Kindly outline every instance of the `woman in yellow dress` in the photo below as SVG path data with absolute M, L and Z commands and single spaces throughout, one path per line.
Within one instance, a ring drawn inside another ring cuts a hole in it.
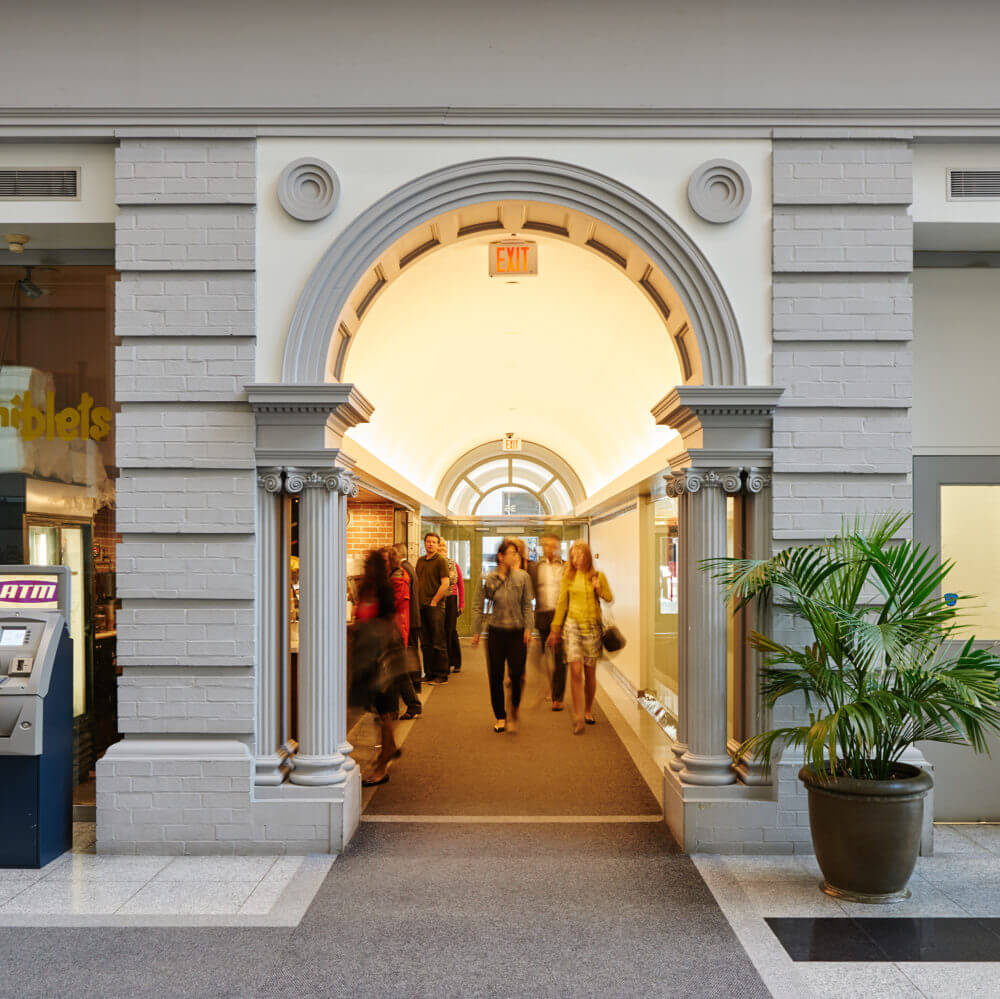
M 596 688 L 596 666 L 601 654 L 601 623 L 600 600 L 612 601 L 613 595 L 604 573 L 595 570 L 591 550 L 588 544 L 579 540 L 572 545 L 569 555 L 569 565 L 563 577 L 548 644 L 554 647 L 561 637 L 570 672 L 571 688 L 574 712 L 574 734 L 583 734 L 585 724 L 595 724 L 592 709 Z

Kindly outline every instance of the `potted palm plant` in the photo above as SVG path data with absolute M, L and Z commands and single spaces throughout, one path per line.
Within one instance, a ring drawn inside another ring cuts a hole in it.
M 974 647 L 974 638 L 959 640 L 961 602 L 970 598 L 941 597 L 941 584 L 952 566 L 915 542 L 895 540 L 907 517 L 887 515 L 845 526 L 839 536 L 823 544 L 785 549 L 769 560 L 717 558 L 701 564 L 721 582 L 737 610 L 753 599 L 771 599 L 790 610 L 812 634 L 801 648 L 753 631 L 749 644 L 763 654 L 761 692 L 768 708 L 787 696 L 805 699 L 809 723 L 774 728 L 747 739 L 738 749 L 739 757 L 754 756 L 769 768 L 786 746 L 802 749 L 805 763 L 799 774 L 808 791 L 811 836 L 827 894 L 859 901 L 886 903 L 910 897 L 906 887 L 919 853 L 924 797 L 933 785 L 928 772 L 900 761 L 906 749 L 918 740 L 967 745 L 986 752 L 986 734 L 1000 731 L 1000 659 L 991 651 Z

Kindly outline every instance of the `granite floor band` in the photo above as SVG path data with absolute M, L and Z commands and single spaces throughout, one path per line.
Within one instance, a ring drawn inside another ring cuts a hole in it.
M 791 958 L 798 962 L 948 962 L 953 963 L 1000 962 L 1000 918 L 922 917 L 865 917 L 835 918 L 773 917 L 765 920 Z

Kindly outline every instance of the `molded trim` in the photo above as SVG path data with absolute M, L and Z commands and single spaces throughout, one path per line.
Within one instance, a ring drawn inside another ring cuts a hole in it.
M 332 243 L 309 278 L 295 310 L 285 348 L 281 381 L 288 383 L 320 383 L 329 377 L 328 356 L 338 317 L 367 269 L 403 235 L 438 215 L 465 205 L 504 200 L 542 201 L 578 209 L 608 224 L 638 245 L 669 280 L 686 307 L 699 346 L 705 385 L 740 385 L 746 383 L 746 363 L 736 315 L 715 272 L 693 240 L 670 216 L 637 192 L 604 175 L 568 163 L 532 158 L 496 158 L 451 165 L 408 182 L 363 211 Z

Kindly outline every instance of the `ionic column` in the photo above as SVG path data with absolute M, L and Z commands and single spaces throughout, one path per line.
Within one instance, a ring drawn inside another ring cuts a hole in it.
M 299 495 L 299 569 L 298 752 L 290 781 L 298 785 L 323 786 L 341 784 L 355 764 L 346 752 L 346 660 L 342 633 L 346 601 L 346 567 L 342 521 L 346 515 L 345 495 L 358 492 L 353 474 L 343 469 L 288 469 L 286 473 L 286 489 Z
M 708 470 L 688 468 L 683 470 L 686 499 L 686 538 L 689 552 L 688 603 L 686 616 L 688 693 L 686 699 L 688 718 L 686 729 L 688 748 L 682 758 L 681 778 L 685 783 L 701 785 L 723 785 L 735 782 L 736 777 L 727 748 L 727 681 L 726 670 L 727 608 L 723 588 L 710 573 L 700 570 L 701 559 L 725 556 L 727 552 L 726 494 L 737 492 L 741 486 L 740 469 Z
M 255 761 L 255 781 L 257 785 L 274 786 L 283 783 L 282 761 L 276 752 L 281 742 L 282 672 L 284 661 L 281 646 L 282 632 L 280 618 L 283 608 L 281 585 L 281 499 L 282 477 L 280 468 L 258 469 L 257 484 L 256 586 Z
M 678 599 L 678 696 L 677 739 L 671 747 L 673 758 L 667 763 L 671 770 L 678 772 L 683 769 L 682 758 L 689 748 L 687 741 L 688 708 L 687 703 L 688 684 L 687 669 L 687 613 L 691 562 L 688 552 L 687 523 L 687 504 L 686 475 L 682 472 L 665 476 L 667 495 L 676 498 L 678 517 L 678 558 L 677 575 L 679 588 Z
M 772 553 L 772 512 L 771 475 L 769 469 L 749 468 L 745 478 L 745 501 L 750 506 L 748 520 L 749 533 L 748 544 L 750 557 L 757 559 L 769 559 Z M 746 652 L 745 679 L 745 715 L 748 730 L 743 734 L 748 737 L 770 728 L 770 713 L 762 705 L 760 691 L 760 675 L 762 655 L 748 646 Z M 771 633 L 771 616 L 768 602 L 758 598 L 747 609 L 748 638 L 751 630 L 765 635 Z M 752 785 L 766 784 L 770 782 L 762 762 L 755 757 L 746 757 L 735 766 L 743 782 Z

